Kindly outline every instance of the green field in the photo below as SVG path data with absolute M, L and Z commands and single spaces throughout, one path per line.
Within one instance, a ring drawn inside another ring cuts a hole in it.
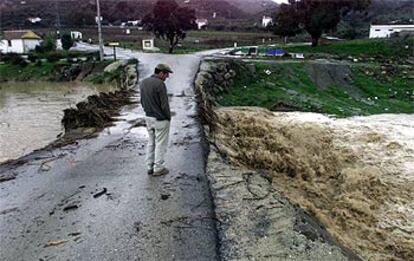
M 259 45 L 259 53 L 265 54 L 266 50 L 275 48 L 282 49 L 286 52 L 303 53 L 308 57 L 312 54 L 329 54 L 344 58 L 349 56 L 358 57 L 381 57 L 385 58 L 414 56 L 414 37 L 408 38 L 377 39 L 363 39 L 344 41 L 339 41 L 321 44 L 315 47 L 308 45 L 300 44 L 284 45 L 279 43 L 275 46 Z M 239 48 L 234 51 L 241 51 L 247 54 L 248 48 Z
M 219 94 L 217 98 L 219 103 L 224 106 L 256 106 L 274 109 L 279 105 L 294 108 L 294 110 L 317 112 L 332 114 L 341 117 L 359 115 L 366 115 L 382 113 L 414 113 L 414 80 L 400 75 L 395 75 L 384 80 L 378 79 L 374 76 L 367 75 L 367 70 L 374 71 L 380 69 L 375 66 L 368 67 L 356 66 L 351 66 L 352 76 L 349 86 L 340 86 L 334 82 L 326 88 L 322 88 L 316 84 L 309 75 L 308 64 L 304 62 L 298 62 L 275 64 L 269 63 L 255 62 L 257 73 L 249 77 L 244 76 L 235 79 L 234 86 L 226 92 Z M 266 69 L 270 71 L 270 75 L 265 74 Z
M 405 39 L 400 38 L 390 39 L 364 39 L 334 42 L 329 44 L 323 44 L 315 47 L 307 46 L 290 46 L 283 48 L 289 52 L 316 53 L 325 53 L 334 54 L 342 56 L 358 56 L 362 55 L 373 56 L 396 57 L 400 56 L 413 55 L 414 38 L 413 37 Z
M 257 45 L 263 44 L 263 38 L 266 44 L 271 44 L 280 43 L 279 38 L 267 32 L 254 32 L 212 31 L 190 31 L 185 39 L 175 48 L 174 53 L 180 54 L 185 53 L 189 53 L 206 50 L 213 49 L 234 47 L 234 43 L 237 42 L 238 46 Z M 125 39 L 120 34 L 118 40 L 121 40 L 121 47 L 138 50 L 142 50 L 142 39 L 153 38 L 148 33 L 142 32 L 141 34 L 137 34 L 133 37 Z M 161 49 L 161 52 L 168 52 L 168 42 L 161 39 L 155 39 L 155 46 Z M 113 36 L 115 41 L 116 35 L 113 34 Z

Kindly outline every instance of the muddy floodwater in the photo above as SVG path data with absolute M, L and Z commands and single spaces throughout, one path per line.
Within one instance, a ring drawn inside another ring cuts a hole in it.
M 292 112 L 288 113 L 279 112 L 275 113 L 259 108 L 220 108 L 217 113 L 219 119 L 214 138 L 218 149 L 226 153 L 235 164 L 246 165 L 255 169 L 266 169 L 272 176 L 273 186 L 279 189 L 293 202 L 306 209 L 322 222 L 336 239 L 365 260 L 414 260 L 414 202 L 414 114 L 382 114 L 363 117 L 354 117 L 338 119 L 315 113 Z
M 0 84 L 0 163 L 12 159 L 20 157 L 45 146 L 54 140 L 63 130 L 61 123 L 64 109 L 75 106 L 75 104 L 85 99 L 90 95 L 103 91 L 107 92 L 115 89 L 115 86 L 105 85 L 92 85 L 81 82 L 9 82 Z

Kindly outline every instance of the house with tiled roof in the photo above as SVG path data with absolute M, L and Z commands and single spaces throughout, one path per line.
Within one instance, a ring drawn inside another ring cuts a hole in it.
M 42 38 L 34 32 L 29 30 L 14 30 L 12 31 L 4 31 L 2 36 L 0 39 L 0 52 L 5 53 L 21 53 L 19 54 L 27 53 L 31 50 L 35 49 L 36 46 L 39 45 L 42 40 Z

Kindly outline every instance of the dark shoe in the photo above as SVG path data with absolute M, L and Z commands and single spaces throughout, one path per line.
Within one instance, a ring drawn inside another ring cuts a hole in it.
M 154 174 L 154 170 L 152 169 L 151 169 L 147 171 L 148 176 L 149 175 L 153 175 Z
M 156 171 L 151 175 L 156 176 L 160 176 L 165 175 L 169 173 L 169 170 L 166 168 L 164 168 L 158 171 Z

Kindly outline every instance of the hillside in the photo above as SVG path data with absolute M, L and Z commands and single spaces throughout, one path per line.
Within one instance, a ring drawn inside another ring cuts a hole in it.
M 41 27 L 48 27 L 60 24 L 60 26 L 77 26 L 94 25 L 94 19 L 96 11 L 95 1 L 69 0 L 60 0 L 56 1 L 46 0 L 35 0 L 23 2 L 19 0 L 6 0 L 1 2 L 0 7 L 1 14 L 0 19 L 3 28 L 29 27 L 33 26 L 27 20 L 28 17 L 38 17 L 42 18 L 42 22 L 36 26 Z M 212 19 L 213 13 L 216 13 L 217 19 L 248 19 L 253 15 L 271 7 L 273 8 L 277 6 L 270 0 L 262 0 L 258 2 L 254 0 L 236 1 L 238 0 L 178 0 L 177 2 L 183 6 L 187 6 L 196 10 L 198 18 L 199 17 Z M 141 19 L 146 14 L 151 11 L 156 0 L 125 0 L 121 1 L 111 0 L 101 0 L 101 7 L 104 23 L 118 24 L 122 21 Z

